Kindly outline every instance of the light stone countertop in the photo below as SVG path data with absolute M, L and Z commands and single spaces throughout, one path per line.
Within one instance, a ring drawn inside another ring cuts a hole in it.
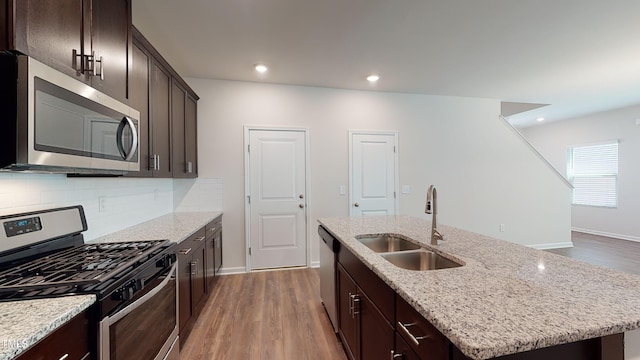
M 26 300 L 7 302 L 0 302 L 0 360 L 6 360 L 13 359 L 80 313 L 92 305 L 97 299 L 94 295 L 79 295 L 45 299 Z
M 405 216 L 383 216 L 351 218 L 324 218 L 318 220 L 322 225 L 430 322 L 467 356 L 473 359 L 484 359 L 629 331 L 640 327 L 640 276 L 620 272 L 550 253 L 447 226 L 438 226 L 446 240 L 435 247 L 436 252 L 444 253 L 465 263 L 463 267 L 429 271 L 412 271 L 396 267 L 355 239 L 356 234 L 396 233 L 416 240 L 425 248 L 434 248 L 430 244 L 431 221 Z
M 222 215 L 222 212 L 177 212 L 161 216 L 139 224 L 90 241 L 99 243 L 112 242 L 120 242 L 150 240 L 168 239 L 174 242 L 179 243 L 186 239 L 198 230 L 203 227 L 216 218 Z
M 54 298 L 30 300 L 22 300 L 7 302 L 0 302 L 0 360 L 12 359 L 68 321 L 95 302 L 97 298 L 93 295 L 82 295 Z M 179 243 L 213 220 L 222 215 L 222 212 L 179 212 L 165 215 L 96 239 L 89 242 L 118 242 L 167 239 Z

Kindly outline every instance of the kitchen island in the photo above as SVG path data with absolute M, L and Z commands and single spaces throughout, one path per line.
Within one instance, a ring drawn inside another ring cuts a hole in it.
M 385 216 L 353 218 L 327 218 L 319 220 L 320 224 L 348 250 L 450 341 L 465 356 L 471 359 L 487 359 L 622 333 L 640 327 L 640 277 L 596 266 L 579 261 L 504 241 L 446 226 L 438 227 L 447 239 L 437 246 L 430 246 L 431 221 L 405 216 Z M 456 268 L 426 271 L 405 270 L 390 263 L 356 239 L 358 235 L 391 233 L 412 239 L 423 247 L 445 255 L 465 265 Z

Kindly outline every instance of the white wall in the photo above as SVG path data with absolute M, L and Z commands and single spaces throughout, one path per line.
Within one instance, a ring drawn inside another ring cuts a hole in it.
M 640 212 L 640 189 L 637 185 L 640 178 L 640 163 L 637 158 L 640 153 L 640 126 L 636 125 L 636 119 L 640 117 L 640 105 L 591 115 L 569 120 L 521 129 L 522 132 L 529 140 L 562 174 L 566 174 L 566 160 L 567 146 L 593 143 L 619 139 L 618 208 L 614 209 L 574 205 L 572 209 L 572 218 L 571 223 L 573 228 L 592 233 L 632 240 L 640 241 L 640 229 L 637 225 L 637 216 Z
M 636 330 L 625 333 L 625 360 L 640 360 L 640 329 Z
M 244 212 L 244 165 L 243 126 L 250 125 L 310 128 L 311 189 L 309 194 L 312 241 L 312 260 L 317 260 L 316 220 L 320 217 L 348 215 L 348 197 L 338 195 L 339 185 L 348 185 L 348 129 L 399 131 L 399 151 L 400 185 L 410 185 L 411 193 L 400 197 L 400 213 L 424 217 L 424 205 L 427 185 L 437 184 L 439 201 L 439 220 L 443 223 L 528 245 L 570 242 L 569 190 L 511 131 L 499 118 L 500 104 L 498 100 L 372 92 L 202 79 L 186 79 L 201 98 L 198 105 L 199 167 L 200 176 L 224 179 L 224 208 L 225 218 L 224 267 L 242 270 L 245 265 Z M 498 232 L 500 222 L 506 224 L 506 233 Z

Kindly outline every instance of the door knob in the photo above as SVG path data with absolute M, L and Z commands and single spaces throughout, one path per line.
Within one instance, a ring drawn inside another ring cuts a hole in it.
M 359 203 L 355 202 L 357 203 L 354 203 L 355 208 L 356 207 L 359 207 Z
M 302 195 L 301 193 L 299 196 L 300 199 L 303 199 L 304 197 L 303 193 Z
M 303 204 L 299 204 L 300 209 L 301 208 L 304 208 L 306 206 Z

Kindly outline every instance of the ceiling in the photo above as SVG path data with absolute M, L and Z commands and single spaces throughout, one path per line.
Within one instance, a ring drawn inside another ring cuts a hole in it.
M 407 93 L 492 98 L 507 102 L 545 104 L 549 105 L 511 116 L 510 121 L 517 126 L 533 125 L 538 117 L 553 121 L 640 103 L 640 1 L 634 0 L 251 0 L 133 0 L 133 22 L 182 76 Z M 252 68 L 257 62 L 269 65 L 269 73 L 259 77 Z M 381 76 L 377 84 L 371 86 L 364 78 L 371 73 L 377 73 Z

